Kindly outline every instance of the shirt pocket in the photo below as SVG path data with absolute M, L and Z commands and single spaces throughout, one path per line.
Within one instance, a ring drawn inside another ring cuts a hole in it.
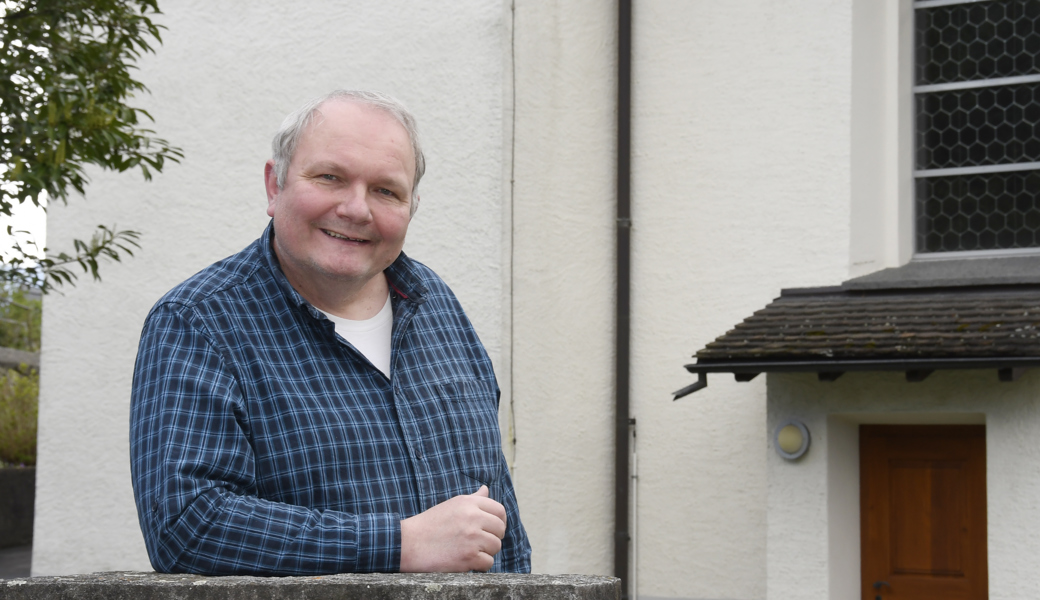
M 455 447 L 455 453 L 461 473 L 491 488 L 499 481 L 502 471 L 500 434 L 497 411 L 497 392 L 494 384 L 480 380 L 453 381 L 439 386 L 439 396 L 444 399 L 452 441 Z

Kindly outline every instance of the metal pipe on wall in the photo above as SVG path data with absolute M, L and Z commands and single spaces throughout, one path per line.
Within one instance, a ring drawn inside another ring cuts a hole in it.
M 615 314 L 616 318 L 615 371 L 615 521 L 614 575 L 622 580 L 622 599 L 629 598 L 629 507 L 630 491 L 629 457 L 630 399 L 629 395 L 630 343 L 631 214 L 630 188 L 631 144 L 630 136 L 631 116 L 631 52 L 632 0 L 618 0 L 617 130 L 616 181 L 616 269 L 617 277 Z

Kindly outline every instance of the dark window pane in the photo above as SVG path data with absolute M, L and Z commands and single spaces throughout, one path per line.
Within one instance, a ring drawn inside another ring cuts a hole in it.
M 1015 172 L 926 178 L 919 179 L 916 184 L 917 244 L 918 252 L 943 252 L 1037 247 L 1036 233 L 1040 228 L 1040 201 L 1035 190 L 1040 187 L 1040 171 Z
M 1040 54 L 1040 0 L 1022 0 L 1011 2 L 1000 1 L 935 7 L 915 10 L 916 48 L 915 83 L 922 85 L 1017 76 L 1037 73 Z
M 918 169 L 936 169 L 1011 163 L 1040 161 L 1040 113 L 1040 83 L 1007 86 L 999 89 L 980 88 L 922 94 L 916 96 L 917 110 Z
M 927 85 L 966 82 L 983 83 L 985 87 L 916 93 L 915 169 L 937 172 L 918 176 L 915 186 L 916 250 L 923 253 L 1040 247 L 1040 170 L 950 175 L 943 170 L 1010 165 L 1030 169 L 1029 163 L 1040 163 L 1040 83 L 1004 84 L 985 80 L 1040 74 L 1040 0 L 999 0 L 915 9 L 915 85 Z

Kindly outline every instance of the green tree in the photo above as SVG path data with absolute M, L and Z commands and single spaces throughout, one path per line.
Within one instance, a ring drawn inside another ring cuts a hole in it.
M 41 300 L 32 298 L 29 294 L 22 290 L 9 285 L 0 287 L 0 347 L 4 347 L 31 352 L 40 352 L 42 304 Z
M 160 27 L 151 19 L 160 13 L 156 0 L 0 0 L 0 170 L 0 215 L 10 216 L 15 205 L 30 201 L 39 206 L 44 196 L 51 207 L 66 202 L 72 193 L 84 194 L 87 181 L 84 168 L 88 165 L 119 172 L 138 169 L 147 181 L 169 161 L 178 161 L 184 154 L 141 124 L 153 119 L 146 111 L 126 104 L 134 95 L 148 90 L 132 77 L 133 63 L 145 53 L 155 53 L 153 43 L 161 44 Z M 73 254 L 50 255 L 32 242 L 16 245 L 12 257 L 0 257 L 0 282 L 41 287 L 45 292 L 62 283 L 73 283 L 79 269 L 99 280 L 98 261 L 104 258 L 119 260 L 124 255 L 132 255 L 140 234 L 99 224 L 91 240 L 72 240 Z M 15 234 L 9 225 L 7 235 Z
M 10 369 L 0 370 L 0 463 L 31 466 L 36 464 L 36 455 L 39 379 L 39 373 L 35 369 L 24 367 L 20 369 Z
M 39 378 L 39 371 L 26 365 L 22 365 L 17 368 L 0 368 L 0 463 L 34 465 L 36 460 L 36 448 Z M 0 286 L 0 346 L 38 353 L 40 347 L 40 327 L 42 307 L 41 300 L 10 286 Z

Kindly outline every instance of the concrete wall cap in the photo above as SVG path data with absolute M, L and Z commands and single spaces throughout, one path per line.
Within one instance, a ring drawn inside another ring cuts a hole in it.
M 496 598 L 524 599 L 619 600 L 621 581 L 614 577 L 582 575 L 455 574 L 342 574 L 322 576 L 282 577 L 256 577 L 240 576 L 210 577 L 194 575 L 135 572 L 99 573 L 0 580 L 0 600 L 157 600 L 283 600 L 305 598 L 309 600 L 402 600 L 411 599 L 450 600 L 482 600 Z

